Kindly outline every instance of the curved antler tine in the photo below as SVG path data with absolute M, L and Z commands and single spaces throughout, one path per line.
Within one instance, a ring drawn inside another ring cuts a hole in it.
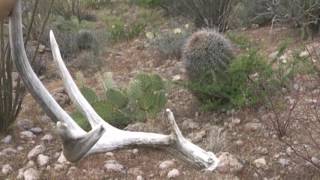
M 61 77 L 62 78 L 67 92 L 71 98 L 73 102 L 78 108 L 82 113 L 82 114 L 86 116 L 91 126 L 94 128 L 102 124 L 109 127 L 109 128 L 113 128 L 113 127 L 106 123 L 95 111 L 88 101 L 84 97 L 74 81 L 62 59 L 58 44 L 57 43 L 53 32 L 51 30 L 50 32 L 50 40 L 52 51 L 53 56 L 56 63 L 60 71 Z

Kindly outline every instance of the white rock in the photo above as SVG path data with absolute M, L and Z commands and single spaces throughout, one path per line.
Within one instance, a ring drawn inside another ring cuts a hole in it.
M 8 164 L 2 166 L 2 172 L 1 170 L 2 174 L 4 174 L 6 176 L 10 174 L 13 170 L 13 168 Z
M 6 136 L 6 137 L 2 139 L 2 142 L 5 144 L 10 144 L 11 143 L 13 138 L 11 137 L 13 136 L 10 135 Z
M 45 135 L 40 139 L 43 141 L 47 142 L 51 142 L 53 140 L 53 136 L 51 134 L 47 134 Z
M 282 158 L 281 157 L 278 161 L 280 165 L 284 167 L 288 166 L 290 161 L 286 159 Z
M 139 152 L 139 150 L 137 149 L 133 149 L 132 152 L 134 154 L 138 154 Z
M 260 158 L 253 161 L 255 162 L 253 162 L 256 167 L 259 168 L 266 169 L 267 167 L 267 163 L 265 158 L 263 157 Z
M 227 152 L 223 152 L 218 158 L 220 161 L 219 165 L 218 163 L 217 171 L 224 174 L 228 174 L 232 173 L 232 174 L 240 172 L 243 168 L 244 167 L 242 163 L 240 163 L 238 159 L 229 153 Z
M 231 122 L 233 125 L 237 125 L 241 123 L 241 119 L 237 118 L 233 118 Z
M 25 170 L 23 174 L 24 180 L 36 180 L 40 179 L 40 175 L 39 171 L 35 170 L 37 169 L 30 168 L 26 170 L 26 172 Z
M 36 136 L 30 131 L 24 131 L 20 132 L 20 138 L 25 140 L 29 140 L 35 138 Z
M 17 149 L 19 151 L 23 151 L 24 149 L 24 147 L 22 146 L 18 146 Z
M 25 167 L 26 168 L 32 168 L 36 166 L 35 162 L 33 160 L 29 160 Z
M 234 143 L 236 143 L 236 145 L 240 146 L 244 145 L 244 142 L 242 140 L 238 140 Z
M 61 152 L 59 157 L 57 161 L 57 162 L 61 164 L 70 164 L 70 163 L 65 157 L 63 153 L 64 152 Z
M 256 131 L 262 128 L 262 127 L 261 123 L 247 123 L 244 128 L 249 131 Z
M 172 179 L 177 177 L 180 176 L 180 173 L 178 169 L 173 169 L 169 171 L 167 175 L 168 180 L 169 179 Z
M 28 119 L 20 119 L 22 120 L 18 120 L 16 124 L 18 127 L 19 128 L 23 130 L 28 130 L 33 127 L 34 124 L 33 121 L 32 121 Z
M 37 162 L 40 167 L 46 166 L 49 162 L 49 158 L 50 159 L 48 156 L 41 154 L 37 157 Z
M 304 58 L 309 57 L 309 55 L 310 55 L 308 51 L 304 51 L 300 53 L 299 56 L 299 57 Z
M 33 127 L 35 128 L 31 128 L 30 131 L 35 134 L 40 134 L 44 131 L 39 127 Z
M 107 171 L 122 172 L 124 170 L 124 166 L 117 162 L 118 161 L 113 160 L 109 160 L 105 163 L 104 167 Z
M 316 157 L 312 157 L 311 160 L 312 162 L 319 165 L 320 164 L 320 160 Z
M 179 75 L 174 75 L 176 76 L 173 76 L 172 80 L 175 81 L 179 81 L 183 78 Z
M 10 156 L 13 155 L 17 153 L 17 150 L 14 149 L 10 147 L 8 148 L 7 148 L 1 151 L 1 155 L 2 154 L 6 156 Z
M 35 147 L 28 153 L 28 154 L 27 156 L 29 160 L 33 159 L 34 158 L 40 154 L 44 153 L 44 152 L 46 149 L 44 145 L 39 145 Z
M 144 178 L 140 175 L 136 177 L 136 180 L 144 180 Z
M 174 166 L 175 165 L 175 161 L 173 160 L 168 160 L 161 162 L 159 166 L 160 169 L 162 170 L 170 168 Z
M 289 146 L 286 150 L 286 152 L 289 156 L 290 155 L 294 152 L 292 148 L 290 147 Z

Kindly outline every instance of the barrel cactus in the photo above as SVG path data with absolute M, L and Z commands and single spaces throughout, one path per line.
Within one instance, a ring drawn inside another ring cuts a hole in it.
M 187 41 L 183 49 L 182 56 L 187 70 L 187 74 L 190 80 L 194 82 L 198 82 L 211 83 L 212 81 L 216 81 L 222 78 L 225 74 L 232 59 L 233 59 L 232 46 L 229 40 L 227 40 L 224 36 L 213 30 L 208 29 L 204 29 L 194 33 Z

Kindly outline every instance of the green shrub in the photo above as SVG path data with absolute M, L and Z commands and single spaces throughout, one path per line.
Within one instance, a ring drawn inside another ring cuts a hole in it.
M 90 103 L 98 114 L 107 122 L 116 127 L 120 128 L 124 128 L 130 123 L 134 121 L 142 121 L 149 117 L 153 117 L 163 109 L 166 103 L 165 88 L 165 84 L 163 80 L 157 75 L 139 74 L 130 84 L 130 85 L 126 90 L 122 90 L 113 86 L 114 87 L 108 87 L 105 91 L 105 96 L 99 98 L 93 90 L 89 88 L 85 87 L 81 88 L 81 91 L 85 97 Z M 86 130 L 90 130 L 90 125 L 82 115 L 78 112 L 74 112 L 72 116 L 79 125 Z
M 138 36 L 143 32 L 145 28 L 145 24 L 138 22 L 134 22 L 131 24 L 126 25 L 125 23 L 120 20 L 119 20 L 115 22 L 114 23 L 109 30 L 108 35 L 109 33 L 109 37 L 108 38 L 112 40 L 110 41 L 117 42 L 123 40 L 130 40 Z
M 181 33 L 176 33 L 172 31 L 168 31 L 170 32 L 165 32 L 157 34 L 156 37 L 151 39 L 150 42 L 151 47 L 159 52 L 159 55 L 164 58 L 171 58 L 169 57 L 180 58 L 181 56 L 181 54 L 182 48 L 186 40 L 190 34 L 188 31 L 181 31 Z
M 80 30 L 77 34 L 76 38 L 76 42 L 79 49 L 82 50 L 94 50 L 98 48 L 97 45 L 98 44 L 97 41 L 95 34 L 92 31 L 88 30 Z
M 160 5 L 163 1 L 164 0 L 130 0 L 131 3 L 144 6 L 148 6 L 152 7 Z
M 187 41 L 183 49 L 183 59 L 185 63 L 189 79 L 194 82 L 202 81 L 204 83 L 211 83 L 212 80 L 215 79 L 214 81 L 219 81 L 224 77 L 230 63 L 233 58 L 233 54 L 231 44 L 224 36 L 212 30 L 206 29 L 194 33 Z

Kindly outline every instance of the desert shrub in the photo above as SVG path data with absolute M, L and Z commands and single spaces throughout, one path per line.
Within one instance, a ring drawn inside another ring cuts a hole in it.
M 244 25 L 256 24 L 263 25 L 269 23 L 289 23 L 294 27 L 301 28 L 301 33 L 304 38 L 312 36 L 318 33 L 320 25 L 319 23 L 320 15 L 320 0 L 280 0 L 276 1 L 270 0 L 260 0 L 256 1 L 246 0 L 242 0 L 238 5 L 238 11 L 237 15 Z
M 138 36 L 144 31 L 145 25 L 144 23 L 138 22 L 134 22 L 130 24 L 126 25 L 123 21 L 119 20 L 116 20 L 113 25 L 112 23 L 111 29 L 109 29 L 107 33 L 108 35 L 108 39 L 109 39 L 114 42 L 116 42 L 124 40 L 129 40 L 134 38 Z
M 91 104 L 99 115 L 107 122 L 116 127 L 120 128 L 124 128 L 130 123 L 134 121 L 142 121 L 148 118 L 153 117 L 163 109 L 166 103 L 165 88 L 165 84 L 163 80 L 157 75 L 139 74 L 131 83 L 130 81 L 130 86 L 126 89 L 121 89 L 107 83 L 105 85 L 105 96 L 99 98 L 92 89 L 86 87 L 82 87 L 81 91 Z M 72 115 L 75 119 L 78 124 L 86 130 L 90 130 L 90 125 L 85 119 L 79 112 L 74 112 Z
M 156 50 L 159 54 L 161 57 L 166 58 L 174 57 L 175 58 L 180 58 L 183 45 L 190 34 L 191 33 L 186 30 L 182 30 L 179 28 L 173 31 L 169 31 L 157 33 L 158 34 L 154 34 L 150 35 L 156 37 L 150 37 L 150 44 L 151 48 Z
M 232 6 L 233 8 L 236 1 L 228 0 L 200 0 L 202 1 L 196 0 L 177 0 L 173 1 L 169 0 L 163 0 L 160 5 L 162 7 L 170 13 L 174 15 L 180 15 L 193 20 L 196 27 L 200 28 L 205 27 L 210 28 L 214 28 L 221 32 L 227 30 L 228 26 L 229 16 L 232 11 Z
M 97 45 L 97 41 L 96 37 L 92 31 L 83 29 L 85 30 L 81 30 L 77 33 L 76 42 L 77 44 L 79 49 L 82 50 L 93 50 L 98 48 Z
M 192 81 L 202 81 L 206 83 L 210 82 L 214 79 L 219 80 L 225 76 L 225 73 L 231 61 L 233 56 L 231 43 L 222 35 L 212 30 L 206 29 L 194 33 L 187 41 L 183 49 L 183 59 L 185 63 L 187 71 L 188 78 Z
M 230 61 L 230 63 L 225 70 L 223 76 L 217 76 L 213 73 L 216 69 L 207 69 L 202 67 L 202 73 L 196 73 L 187 86 L 195 95 L 200 101 L 205 110 L 223 110 L 231 108 L 239 108 L 257 105 L 266 105 L 267 102 L 270 102 L 270 97 L 275 97 L 281 94 L 286 89 L 290 89 L 293 85 L 292 83 L 295 76 L 303 71 L 311 71 L 310 66 L 297 55 L 291 61 L 282 62 L 279 58 L 285 51 L 287 43 L 283 43 L 279 48 L 276 60 L 267 61 L 259 52 L 260 51 L 247 43 L 250 42 L 243 37 L 240 38 L 233 37 L 240 44 L 244 45 L 242 54 L 238 55 Z M 204 66 L 208 67 L 210 66 L 204 63 Z
M 148 6 L 152 7 L 160 5 L 162 2 L 163 4 L 163 0 L 130 0 L 130 4 L 131 3 L 144 6 Z
M 90 8 L 99 9 L 102 7 L 107 6 L 111 4 L 111 0 L 84 0 L 84 2 L 85 6 Z

